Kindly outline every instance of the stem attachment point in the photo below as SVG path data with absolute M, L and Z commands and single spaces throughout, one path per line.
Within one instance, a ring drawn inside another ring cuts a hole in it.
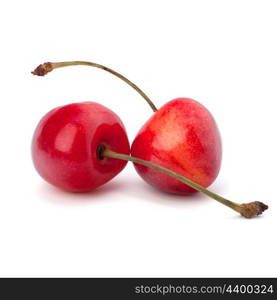
M 99 146 L 98 144 L 96 151 L 96 155 L 99 160 L 103 160 L 105 158 L 104 153 L 104 152 L 106 148 L 104 145 L 100 144 Z

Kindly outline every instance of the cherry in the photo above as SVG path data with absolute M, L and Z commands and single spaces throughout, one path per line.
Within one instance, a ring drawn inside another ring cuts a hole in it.
M 102 145 L 120 153 L 129 154 L 130 150 L 128 139 L 125 129 L 121 121 L 117 115 L 107 108 L 99 104 L 92 102 L 85 102 L 81 103 L 75 103 L 56 108 L 47 113 L 40 121 L 34 133 L 32 144 L 32 156 L 34 164 L 39 174 L 47 181 L 55 186 L 68 191 L 77 192 L 86 192 L 94 189 L 110 180 L 120 172 L 126 165 L 126 161 L 105 158 L 101 156 L 99 145 Z
M 195 191 L 199 191 L 234 210 L 247 218 L 259 215 L 269 207 L 263 203 L 256 201 L 248 203 L 239 204 L 226 199 L 208 190 L 203 186 L 208 186 L 216 177 L 220 168 L 221 156 L 221 145 L 219 133 L 212 115 L 200 104 L 192 99 L 180 98 L 173 100 L 162 107 L 159 111 L 148 97 L 134 84 L 125 77 L 109 68 L 95 63 L 75 61 L 76 62 L 46 63 L 39 66 L 31 73 L 42 76 L 56 68 L 74 65 L 87 65 L 100 68 L 109 72 L 122 79 L 140 93 L 151 107 L 155 114 L 142 128 L 138 134 L 132 146 L 132 155 L 138 151 L 138 155 L 143 156 L 142 148 L 152 161 L 158 160 L 161 165 L 136 157 L 129 155 L 129 146 L 125 130 L 119 118 L 107 108 L 95 103 L 90 103 L 72 104 L 74 106 L 85 106 L 70 114 L 64 113 L 59 117 L 50 118 L 61 108 L 52 111 L 45 116 L 39 124 L 34 136 L 33 145 L 33 156 L 35 164 L 39 172 L 43 177 L 54 185 L 74 191 L 84 191 L 92 189 L 108 181 L 124 168 L 122 161 L 132 161 L 140 175 L 150 183 L 166 191 L 183 194 Z M 64 127 L 59 127 L 60 117 L 64 122 L 65 126 L 78 125 L 76 131 L 80 133 L 79 138 L 75 138 L 77 134 L 68 134 L 67 130 L 59 136 Z M 61 149 L 56 149 L 56 140 L 61 140 L 62 153 L 58 154 Z M 89 112 L 95 112 L 94 107 L 100 107 L 100 116 Z M 174 169 L 186 174 L 190 179 L 176 173 Z M 71 149 L 67 158 L 65 149 Z M 107 122 L 106 118 L 111 119 L 116 122 Z M 91 120 L 92 116 L 96 117 L 96 121 Z M 68 142 L 71 138 L 75 143 Z M 116 164 L 117 159 L 122 164 Z M 170 169 L 162 165 L 169 165 Z M 103 111 L 109 112 L 103 115 Z M 42 133 L 46 127 L 46 133 Z
M 141 129 L 132 143 L 131 152 L 132 156 L 156 163 L 188 178 L 207 188 L 217 178 L 221 163 L 221 144 L 220 135 L 214 119 L 208 110 L 201 104 L 191 99 L 185 98 L 180 98 L 170 101 L 158 110 L 154 104 L 144 92 L 128 79 L 119 73 L 109 68 L 102 65 L 90 62 L 80 61 L 73 61 L 71 62 L 61 62 L 53 63 L 49 62 L 39 65 L 32 73 L 36 75 L 42 76 L 55 69 L 68 66 L 81 65 L 86 65 L 102 69 L 116 76 L 124 81 L 136 90 L 148 103 L 154 113 L 150 119 Z M 167 192 L 178 194 L 185 194 L 197 192 L 196 190 L 154 169 L 136 164 L 135 167 L 139 175 L 147 182 L 153 186 Z
M 208 110 L 201 104 L 189 98 L 177 98 L 167 103 L 157 111 L 153 115 L 140 130 L 133 142 L 131 149 L 131 155 L 142 159 L 156 163 L 190 179 L 204 187 L 208 187 L 216 178 L 220 169 L 221 159 L 221 141 L 219 132 L 214 119 Z M 160 174 L 160 172 L 154 169 L 136 164 L 135 167 L 140 176 L 151 185 L 167 192 L 178 194 L 186 194 L 195 192 L 196 190 L 165 174 Z

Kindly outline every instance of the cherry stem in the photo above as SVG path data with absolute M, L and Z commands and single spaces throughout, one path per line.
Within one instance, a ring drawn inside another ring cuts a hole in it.
M 146 94 L 136 85 L 124 76 L 117 72 L 111 69 L 100 64 L 84 61 L 70 61 L 66 62 L 47 62 L 38 66 L 32 73 L 32 74 L 40 76 L 43 76 L 55 69 L 68 66 L 84 65 L 98 68 L 106 71 L 114 75 L 122 80 L 137 91 L 146 101 L 154 112 L 158 111 L 157 110 L 156 106 L 154 104 Z
M 262 203 L 257 201 L 248 203 L 239 204 L 226 199 L 210 191 L 198 184 L 185 177 L 178 174 L 166 168 L 138 158 L 114 152 L 107 148 L 103 146 L 99 146 L 101 150 L 101 158 L 106 157 L 128 161 L 132 161 L 132 162 L 150 167 L 160 171 L 172 177 L 173 177 L 198 191 L 234 210 L 239 213 L 245 218 L 249 218 L 260 215 L 264 210 L 268 209 L 268 206 Z

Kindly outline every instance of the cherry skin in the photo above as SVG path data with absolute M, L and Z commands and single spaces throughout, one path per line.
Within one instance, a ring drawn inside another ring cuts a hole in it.
M 123 124 L 118 116 L 113 112 L 107 108 L 99 104 L 92 102 L 84 102 L 82 103 L 74 103 L 56 108 L 47 113 L 40 121 L 34 133 L 32 144 L 32 156 L 35 167 L 41 177 L 53 185 L 62 189 L 73 192 L 88 192 L 102 185 L 110 180 L 120 172 L 128 162 L 99 156 L 99 146 L 102 145 L 114 151 L 129 155 L 130 148 L 126 132 Z
M 219 132 L 214 119 L 209 111 L 202 105 L 194 100 L 187 98 L 178 98 L 169 102 L 156 111 L 153 115 L 140 130 L 133 142 L 131 149 L 131 155 L 151 162 L 169 169 L 195 182 L 204 187 L 208 187 L 217 177 L 221 163 L 221 141 Z M 147 182 L 153 186 L 166 192 L 178 194 L 187 194 L 196 192 L 196 190 L 167 175 L 149 167 L 137 164 L 134 164 L 139 175 Z

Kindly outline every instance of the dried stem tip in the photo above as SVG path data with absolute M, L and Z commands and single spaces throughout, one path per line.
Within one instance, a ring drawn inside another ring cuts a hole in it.
M 52 63 L 49 62 L 45 62 L 47 63 L 41 64 L 33 71 L 32 70 L 32 74 L 39 76 L 43 76 L 52 71 L 53 69 Z
M 261 214 L 266 210 L 268 209 L 268 206 L 261 202 L 256 201 L 254 202 L 243 204 L 240 205 L 241 210 L 240 212 L 243 217 L 250 218 L 257 216 Z

